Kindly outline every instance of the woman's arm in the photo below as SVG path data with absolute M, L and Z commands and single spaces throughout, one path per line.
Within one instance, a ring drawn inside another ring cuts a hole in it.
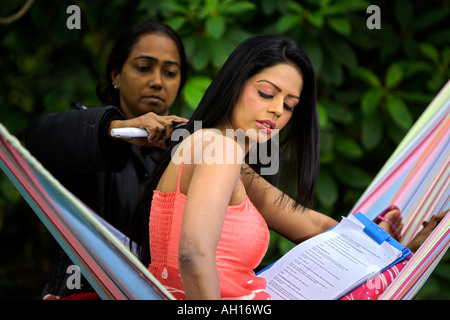
M 300 206 L 294 207 L 295 201 L 287 195 L 283 195 L 282 191 L 273 186 L 247 166 L 243 169 L 242 175 L 248 196 L 264 218 L 271 229 L 297 244 L 329 229 L 337 224 L 337 221 L 321 213 Z
M 104 170 L 117 171 L 122 169 L 131 153 L 130 145 L 123 141 L 111 140 L 106 134 L 110 121 L 125 119 L 119 110 L 111 105 L 102 107 L 94 107 L 83 110 L 67 110 L 56 113 L 47 114 L 33 121 L 27 131 L 26 146 L 35 157 L 49 170 L 54 174 L 81 173 Z
M 164 140 L 170 138 L 173 128 L 173 123 L 182 123 L 188 120 L 174 115 L 168 116 L 159 116 L 152 112 L 133 119 L 127 119 L 119 109 L 113 106 L 103 106 L 101 107 L 93 107 L 83 110 L 67 110 L 56 113 L 47 114 L 33 121 L 27 131 L 26 146 L 35 157 L 49 170 L 54 174 L 63 173 L 83 173 L 95 171 L 118 171 L 122 170 L 131 154 L 131 143 L 138 145 L 165 147 Z M 110 136 L 111 129 L 122 127 L 139 127 L 147 129 L 149 133 L 148 138 L 126 139 L 115 139 Z
M 207 163 L 203 160 L 202 163 L 189 165 L 194 167 L 191 179 L 187 188 L 187 197 L 183 217 L 179 241 L 179 269 L 187 299 L 220 299 L 220 287 L 215 254 L 222 230 L 226 212 L 232 196 L 239 183 L 240 163 L 227 164 Z M 203 150 L 210 144 L 203 142 Z M 228 139 L 221 136 L 217 139 Z M 241 152 L 236 146 L 236 152 Z

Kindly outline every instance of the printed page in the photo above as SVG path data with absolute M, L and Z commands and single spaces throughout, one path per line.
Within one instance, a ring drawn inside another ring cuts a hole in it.
M 258 274 L 267 280 L 266 291 L 271 295 L 273 300 L 301 300 L 305 299 L 324 300 L 336 299 L 344 295 L 363 282 L 371 278 L 391 263 L 401 256 L 401 252 L 385 242 L 379 245 L 363 232 L 363 228 L 360 224 L 344 217 L 341 222 L 333 229 L 308 240 L 295 247 L 268 269 Z

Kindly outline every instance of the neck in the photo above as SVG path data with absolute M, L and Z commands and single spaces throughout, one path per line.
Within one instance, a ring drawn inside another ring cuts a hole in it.
M 238 144 L 244 151 L 244 155 L 245 157 L 248 153 L 251 147 L 253 147 L 256 143 L 257 142 L 251 139 L 247 136 L 245 134 L 242 130 L 237 130 L 228 126 L 224 125 L 226 126 L 217 127 L 216 129 L 217 129 L 223 134 L 221 135 L 227 136 L 234 139 L 234 141 L 238 143 Z

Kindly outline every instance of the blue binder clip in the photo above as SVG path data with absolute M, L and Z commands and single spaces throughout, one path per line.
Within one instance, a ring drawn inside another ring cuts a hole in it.
M 379 244 L 390 239 L 391 237 L 388 233 L 377 225 L 376 224 L 372 224 L 367 226 L 362 230 Z
M 363 231 L 379 244 L 392 238 L 391 237 L 385 230 L 384 230 L 361 213 L 362 212 L 358 212 L 354 215 L 365 225 Z

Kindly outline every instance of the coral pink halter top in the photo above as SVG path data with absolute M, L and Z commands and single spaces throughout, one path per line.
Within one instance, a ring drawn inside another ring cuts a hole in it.
M 225 217 L 222 233 L 216 251 L 216 260 L 219 276 L 221 297 L 231 299 L 270 299 L 270 295 L 265 292 L 266 280 L 256 276 L 253 270 L 258 266 L 267 251 L 270 236 L 267 224 L 247 195 L 242 203 L 228 206 Z M 186 199 L 186 195 L 180 192 L 180 183 L 184 159 L 179 170 L 176 192 L 163 193 L 154 189 L 154 191 L 150 215 L 149 228 L 151 263 L 148 269 L 166 288 L 177 299 L 186 299 L 178 267 L 178 242 Z

